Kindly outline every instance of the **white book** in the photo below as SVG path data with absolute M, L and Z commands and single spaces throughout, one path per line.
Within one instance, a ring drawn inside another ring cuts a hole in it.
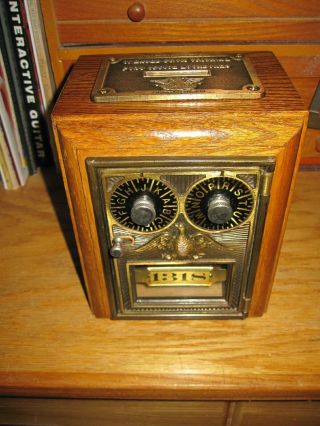
M 2 126 L 0 122 L 0 173 L 4 188 L 8 190 L 15 189 L 20 187 L 15 169 L 6 141 Z
M 10 116 L 5 103 L 3 95 L 4 85 L 5 85 L 4 81 L 0 76 L 0 114 L 2 126 L 5 136 L 5 140 L 16 171 L 18 181 L 20 185 L 24 185 L 26 183 L 29 173 L 27 165 L 24 156 L 21 144 L 19 134 L 17 133 L 15 124 L 13 119 L 14 115 L 13 110 L 11 116 Z M 8 99 L 9 103 L 12 102 L 12 100 Z M 9 108 L 11 107 L 10 103 Z
M 28 22 L 31 41 L 31 47 L 34 60 L 43 104 L 44 112 L 47 112 L 48 107 L 51 105 L 55 91 L 55 85 L 51 68 L 51 63 L 46 41 L 40 5 L 38 0 L 24 0 L 24 5 Z

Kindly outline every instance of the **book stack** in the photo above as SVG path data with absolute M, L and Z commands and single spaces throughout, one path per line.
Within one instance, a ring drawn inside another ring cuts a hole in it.
M 52 155 L 48 117 L 48 113 L 53 99 L 55 89 L 43 25 L 39 0 L 20 0 L 14 1 L 0 0 L 0 116 L 1 120 L 0 133 L 0 170 L 2 183 L 5 189 L 16 189 L 25 184 L 29 176 L 35 174 L 39 166 L 45 166 L 50 164 Z

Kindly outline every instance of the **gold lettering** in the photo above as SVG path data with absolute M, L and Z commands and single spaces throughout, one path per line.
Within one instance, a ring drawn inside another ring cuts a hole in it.
M 197 191 L 196 194 L 197 197 L 199 198 L 203 198 L 205 195 L 205 193 L 201 191 Z
M 239 196 L 243 193 L 243 189 L 242 188 L 238 188 L 235 192 L 234 190 L 234 194 L 237 196 Z
M 191 275 L 191 279 L 192 281 L 197 280 L 208 280 L 208 274 L 202 273 L 203 274 L 192 273 Z
M 165 203 L 163 204 L 168 204 L 166 203 L 170 202 L 170 199 L 163 199 L 161 200 Z
M 129 187 L 129 188 L 124 189 L 123 191 L 128 195 L 132 194 L 134 192 L 132 188 Z
M 191 268 L 193 267 L 172 267 L 172 270 L 168 265 L 163 267 L 152 267 L 148 268 L 147 280 L 146 284 L 150 286 L 209 286 L 214 285 L 215 281 L 213 273 L 213 268 L 209 266 L 207 267 Z

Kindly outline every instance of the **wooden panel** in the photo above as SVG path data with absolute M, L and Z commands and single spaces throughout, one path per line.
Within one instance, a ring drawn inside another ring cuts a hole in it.
M 309 110 L 310 104 L 315 93 L 315 91 L 319 82 L 319 78 L 293 78 L 292 81 L 295 87 L 299 93 L 304 102 L 305 108 Z
M 319 222 L 320 198 L 316 183 L 320 176 L 319 172 L 304 172 L 299 176 L 269 310 L 263 318 L 251 318 L 244 321 L 116 321 L 95 319 L 90 311 L 75 264 L 75 247 L 63 190 L 55 174 L 46 173 L 44 181 L 40 173 L 29 179 L 27 186 L 15 191 L 0 190 L 1 215 L 0 226 L 2 244 L 5 249 L 0 252 L 1 276 L 0 291 L 2 306 L 0 313 L 0 394 L 38 396 L 152 399 L 251 399 L 272 398 L 320 399 L 319 334 L 319 264 L 320 226 Z
M 205 19 L 217 17 L 294 17 L 314 17 L 320 15 L 320 7 L 318 0 L 311 0 L 307 2 L 296 2 L 294 3 L 290 0 L 264 0 L 257 2 L 253 0 L 203 0 L 199 1 L 191 0 L 164 0 L 160 1 L 156 0 L 142 0 L 145 7 L 147 19 L 175 18 L 179 20 L 186 18 L 203 18 Z M 123 19 L 127 19 L 127 9 L 135 0 L 120 0 L 114 1 L 96 0 L 88 6 L 87 0 L 75 0 L 68 2 L 64 0 L 54 0 L 57 18 L 59 21 L 68 20 Z
M 319 82 L 319 77 L 312 77 L 306 78 L 292 77 L 291 79 L 293 84 L 297 90 L 303 101 L 304 105 L 307 110 L 309 110 L 311 102 L 314 96 L 317 87 Z
M 290 70 L 290 75 L 302 77 L 315 77 L 320 75 L 320 46 L 312 44 L 302 44 L 298 45 L 286 44 L 267 44 L 261 43 L 244 45 L 235 43 L 233 44 L 222 45 L 213 43 L 203 44 L 193 43 L 189 45 L 181 44 L 159 45 L 143 45 L 81 46 L 62 48 L 59 49 L 59 56 L 64 60 L 76 60 L 82 55 L 127 55 L 140 53 L 149 54 L 173 53 L 186 52 L 209 52 L 213 53 L 222 52 L 263 52 L 270 51 L 274 53 L 280 60 L 283 66 Z M 308 70 L 307 75 L 303 73 L 305 68 Z
M 73 78 L 69 79 L 60 98 L 58 103 L 55 108 L 55 115 L 60 116 L 77 115 L 81 116 L 93 114 L 97 115 L 129 111 L 135 112 L 144 111 L 180 111 L 188 107 L 190 112 L 199 110 L 208 112 L 213 111 L 217 112 L 228 111 L 249 111 L 257 113 L 265 113 L 269 111 L 302 111 L 304 107 L 299 96 L 285 73 L 271 53 L 256 52 L 248 54 L 268 95 L 255 102 L 245 102 L 242 100 L 217 100 L 210 102 L 204 102 L 200 103 L 190 102 L 186 103 L 182 102 L 134 102 L 107 104 L 109 103 L 94 103 L 90 100 L 90 96 L 92 85 L 96 78 L 99 66 L 103 57 L 90 56 L 85 58 L 81 58 L 73 70 Z
M 300 134 L 289 141 L 284 149 L 277 155 L 276 166 L 273 178 L 267 215 L 264 227 L 263 237 L 253 289 L 252 302 L 249 313 L 250 316 L 261 315 L 267 310 L 268 301 L 270 297 L 283 237 L 286 225 L 295 179 L 300 157 L 301 145 L 299 148 L 299 140 Z
M 81 400 L 5 398 L 0 400 L 0 425 L 18 425 L 25 424 L 29 426 L 44 425 L 86 426 L 90 425 L 99 426 L 176 426 L 212 426 L 224 426 L 227 414 L 228 402 L 198 402 L 122 401 L 94 400 Z
M 210 402 L 136 401 L 53 399 L 1 398 L 0 403 L 0 425 L 16 425 L 27 424 L 31 426 L 40 424 L 53 425 L 62 424 L 66 426 L 85 426 L 89 425 L 102 426 L 157 426 L 167 425 L 174 426 L 225 426 L 268 426 L 272 425 L 277 426 L 318 426 L 320 422 L 320 402 L 314 402 L 239 402 L 232 404 L 225 402 Z M 228 410 L 229 405 L 234 409 Z
M 68 75 L 72 68 L 75 62 L 76 61 L 67 60 L 63 60 L 65 61 L 62 61 L 63 66 L 65 75 Z
M 236 406 L 230 426 L 284 426 L 319 426 L 320 422 L 320 402 L 242 402 L 236 404 Z
M 120 49 L 119 47 L 93 47 L 79 48 L 81 47 L 63 49 L 59 51 L 60 56 L 63 61 L 66 70 L 69 68 L 70 64 L 75 62 L 82 55 L 89 55 L 96 54 L 109 56 L 116 55 L 125 55 L 136 54 L 137 52 L 154 54 L 184 51 L 195 52 L 199 51 L 208 52 L 240 52 L 244 50 L 243 46 L 239 45 L 231 46 L 224 46 L 213 45 L 209 46 L 170 46 L 162 47 L 158 46 L 146 47 L 141 46 L 128 48 L 124 46 Z M 272 51 L 276 56 L 290 78 L 307 78 L 320 79 L 320 47 L 314 47 L 313 52 L 306 52 L 306 46 L 296 47 L 294 52 L 290 52 L 290 46 L 286 46 L 288 51 L 285 56 L 282 51 L 285 46 L 269 45 L 258 45 L 252 46 L 246 46 L 245 51 Z M 300 52 L 301 55 L 303 50 L 306 56 L 296 56 L 294 53 Z M 318 51 L 319 55 L 313 54 Z
M 234 403 L 222 402 L 200 402 L 194 401 L 190 402 L 156 401 L 123 401 L 101 400 L 50 399 L 2 398 L 0 402 L 0 425 L 18 425 L 25 424 L 29 426 L 44 425 L 85 426 L 89 425 L 100 426 L 163 426 L 167 425 L 174 426 L 268 426 L 272 425 L 277 426 L 318 426 L 320 422 L 320 402 L 303 402 L 299 401 L 291 402 L 238 402 Z
M 277 56 L 280 62 L 288 74 L 297 90 L 301 96 L 306 109 L 308 109 L 312 99 L 320 77 L 320 56 L 298 57 L 285 57 Z M 64 68 L 64 74 L 70 72 L 72 66 L 77 60 L 62 59 L 62 63 Z M 93 51 L 88 48 L 84 53 L 82 49 L 78 54 L 89 54 Z M 70 52 L 70 57 L 74 57 L 76 52 Z M 105 48 L 106 55 L 109 49 Z M 102 49 L 100 49 L 102 55 L 104 53 Z M 64 56 L 68 58 L 68 55 Z
M 65 76 L 65 74 L 62 62 L 60 59 L 59 51 L 60 43 L 56 23 L 56 19 L 54 6 L 52 0 L 45 1 L 41 0 L 41 8 L 43 16 L 45 30 L 49 51 L 51 62 L 52 67 L 55 79 L 56 87 L 60 89 Z
M 316 87 L 318 81 L 320 77 L 320 55 L 295 56 L 294 53 L 304 50 L 307 51 L 306 46 L 295 48 L 296 52 L 290 52 L 290 46 L 286 46 L 288 51 L 293 56 L 284 56 L 282 51 L 285 46 L 259 45 L 254 46 L 246 46 L 247 51 L 251 50 L 261 51 L 269 50 L 274 52 L 291 79 L 303 100 L 306 108 L 308 108 Z M 140 46 L 135 48 L 127 48 L 123 47 L 123 49 L 106 47 L 94 48 L 77 48 L 65 49 L 58 52 L 61 56 L 65 74 L 69 71 L 72 64 L 74 64 L 80 55 L 98 54 L 109 55 L 119 54 L 121 51 L 128 55 L 141 51 L 144 53 L 154 52 L 162 53 L 168 51 L 181 51 L 182 47 L 173 46 L 164 48 L 155 47 L 144 48 Z M 242 51 L 244 47 L 239 45 L 235 46 L 216 46 L 199 47 L 197 48 L 193 46 L 184 47 L 185 51 L 210 51 L 214 52 L 229 51 Z M 314 52 L 317 52 L 315 47 Z M 320 51 L 320 47 L 317 49 Z
M 305 165 L 315 164 L 320 165 L 320 130 L 314 129 L 308 129 L 305 138 L 303 146 L 302 156 L 301 163 Z
M 288 74 L 291 78 L 320 78 L 320 46 L 318 49 L 319 55 L 310 56 L 306 54 L 303 56 L 288 56 L 277 55 L 280 62 L 285 69 Z M 303 47 L 298 47 L 297 45 L 296 49 L 301 52 L 302 55 L 303 51 Z
M 284 42 L 288 41 L 295 42 L 303 42 L 318 41 L 320 37 L 320 21 L 314 17 L 306 20 L 299 18 L 272 20 L 251 20 L 245 19 L 239 20 L 217 20 L 207 21 L 189 20 L 185 22 L 175 21 L 145 21 L 138 23 L 131 23 L 111 21 L 71 21 L 57 22 L 58 30 L 61 43 L 66 45 L 70 44 L 129 43 L 153 43 L 176 42 L 191 42 L 195 41 L 202 42 L 252 42 L 261 41 Z

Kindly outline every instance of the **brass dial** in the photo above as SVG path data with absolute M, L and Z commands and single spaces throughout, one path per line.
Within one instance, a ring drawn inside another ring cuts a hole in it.
M 203 180 L 194 186 L 186 197 L 185 208 L 187 216 L 192 223 L 204 229 L 215 231 L 229 229 L 238 226 L 246 220 L 252 212 L 254 204 L 254 200 L 252 192 L 249 186 L 242 181 L 238 179 L 226 176 L 220 176 Z
M 168 185 L 161 181 L 150 177 L 139 177 L 121 183 L 113 192 L 110 199 L 110 210 L 112 215 L 121 225 L 134 230 L 142 232 L 153 232 L 168 226 L 176 217 L 178 210 L 178 201 L 173 191 Z

